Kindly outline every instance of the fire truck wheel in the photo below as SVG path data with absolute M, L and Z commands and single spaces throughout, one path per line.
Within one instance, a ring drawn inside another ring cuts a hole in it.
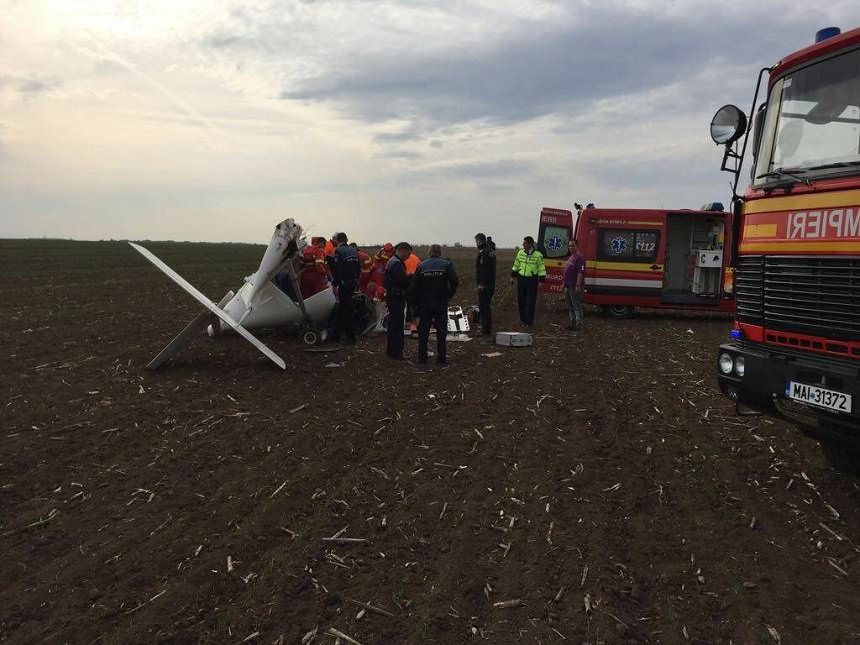
M 301 335 L 302 341 L 305 345 L 312 346 L 317 345 L 320 339 L 317 331 L 313 329 L 305 329 Z
M 603 307 L 604 313 L 610 317 L 617 319 L 624 319 L 633 317 L 635 310 L 634 306 L 620 305 L 607 305 Z
M 860 476 L 860 450 L 856 448 L 852 448 L 847 446 L 841 442 L 822 440 L 820 444 L 825 457 L 829 464 L 836 470 L 845 474 Z

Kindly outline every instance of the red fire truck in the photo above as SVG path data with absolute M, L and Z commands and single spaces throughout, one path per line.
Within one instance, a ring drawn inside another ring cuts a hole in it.
M 572 234 L 587 261 L 583 302 L 601 306 L 608 315 L 619 318 L 632 316 L 636 307 L 684 309 L 734 312 L 732 288 L 732 256 L 725 242 L 731 239 L 732 214 L 723 212 L 721 204 L 715 203 L 703 211 L 587 208 L 581 211 L 574 228 L 574 215 L 569 210 L 542 208 L 536 247 L 545 257 L 547 277 L 541 288 L 546 294 L 563 292 L 562 273 L 569 256 L 567 245 Z
M 728 343 L 721 345 L 716 358 L 720 390 L 738 404 L 738 412 L 761 412 L 789 419 L 821 443 L 825 456 L 838 470 L 860 474 L 860 28 L 841 34 L 835 27 L 818 31 L 815 44 L 782 58 L 774 67 L 760 70 L 759 83 L 768 78 L 765 100 L 758 106 L 758 88 L 753 99 L 751 185 L 742 197 L 736 191 L 749 136 L 746 115 L 735 106 L 725 106 L 716 113 L 710 129 L 715 142 L 725 146 L 723 169 L 735 172 L 736 262 L 736 323 Z

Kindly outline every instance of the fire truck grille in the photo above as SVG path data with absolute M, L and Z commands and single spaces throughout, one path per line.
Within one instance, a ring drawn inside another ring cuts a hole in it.
M 762 326 L 763 306 L 762 298 L 763 288 L 763 256 L 740 256 L 737 260 L 735 272 L 735 282 L 736 314 L 739 321 Z
M 763 325 L 769 329 L 777 329 L 842 340 L 860 339 L 860 258 L 788 256 L 744 256 L 739 259 L 736 277 L 736 293 L 738 320 Z

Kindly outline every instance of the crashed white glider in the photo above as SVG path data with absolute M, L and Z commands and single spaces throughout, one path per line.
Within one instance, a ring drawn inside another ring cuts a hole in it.
M 208 328 L 209 335 L 219 335 L 222 331 L 234 330 L 281 368 L 286 369 L 283 359 L 250 333 L 248 329 L 294 325 L 301 327 L 313 334 L 325 326 L 337 303 L 331 286 L 305 299 L 300 294 L 296 266 L 306 242 L 302 237 L 302 228 L 290 218 L 278 223 L 257 271 L 245 279 L 245 283 L 236 293 L 228 292 L 218 304 L 214 303 L 152 253 L 139 245 L 129 242 L 133 248 L 204 306 L 206 310 L 195 318 L 148 364 L 149 368 L 156 369 L 190 342 L 193 336 Z M 287 288 L 283 289 L 272 281 L 277 276 Z

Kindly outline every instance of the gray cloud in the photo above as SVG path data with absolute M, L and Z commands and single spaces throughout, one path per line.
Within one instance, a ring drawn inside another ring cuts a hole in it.
M 412 122 L 412 123 L 398 131 L 392 132 L 385 132 L 377 134 L 373 137 L 375 141 L 383 143 L 409 141 L 415 139 L 422 129 L 416 122 Z
M 335 61 L 311 77 L 290 80 L 279 96 L 284 99 L 331 103 L 368 123 L 407 118 L 413 119 L 413 126 L 395 134 L 377 135 L 380 142 L 420 138 L 444 126 L 482 120 L 491 124 L 511 124 L 554 113 L 573 112 L 596 100 L 629 95 L 694 77 L 716 59 L 726 65 L 774 62 L 761 57 L 764 50 L 784 53 L 785 42 L 804 42 L 806 25 L 796 23 L 762 33 L 755 9 L 735 15 L 727 14 L 716 32 L 716 15 L 668 17 L 660 13 L 591 6 L 576 13 L 576 26 L 561 28 L 548 25 L 530 25 L 492 47 L 470 50 L 454 49 L 422 54 L 374 48 L 373 52 L 354 52 L 348 59 Z M 691 96 L 696 105 L 714 103 L 713 96 Z M 781 20 L 758 9 L 770 24 Z M 719 33 L 732 33 L 730 48 Z
M 19 94 L 26 96 L 33 96 L 43 94 L 59 88 L 61 84 L 60 80 L 34 77 L 19 75 L 0 75 L 0 89 L 8 88 Z
M 394 148 L 390 149 L 386 149 L 374 155 L 378 158 L 398 159 L 407 160 L 419 160 L 424 158 L 424 155 L 416 151 Z
M 204 44 L 211 47 L 218 48 L 229 48 L 241 43 L 242 39 L 239 35 L 221 33 L 217 33 L 209 36 L 205 39 Z
M 482 191 L 497 192 L 523 186 L 523 181 L 534 182 L 539 181 L 543 173 L 538 162 L 516 158 L 499 158 L 494 160 L 424 165 L 417 164 L 404 166 L 390 175 L 390 183 L 392 187 L 408 185 L 414 187 L 421 186 L 436 190 L 441 185 L 446 191 L 465 186 Z M 408 153 L 404 155 L 396 154 L 392 155 L 388 151 L 380 153 L 380 156 L 393 156 L 412 160 Z
M 570 159 L 569 166 L 583 184 L 590 187 L 593 193 L 576 195 L 577 202 L 594 201 L 600 206 L 650 208 L 698 208 L 706 202 L 719 201 L 728 204 L 731 192 L 729 186 L 730 174 L 718 172 L 722 154 L 716 146 L 710 149 L 712 154 L 702 154 L 702 150 L 682 151 L 668 144 L 635 154 L 628 154 L 610 158 Z
M 525 175 L 534 169 L 535 165 L 532 161 L 517 159 L 498 159 L 489 161 L 467 162 L 442 165 L 419 171 L 417 173 L 441 177 L 457 177 L 479 179 L 504 178 Z

